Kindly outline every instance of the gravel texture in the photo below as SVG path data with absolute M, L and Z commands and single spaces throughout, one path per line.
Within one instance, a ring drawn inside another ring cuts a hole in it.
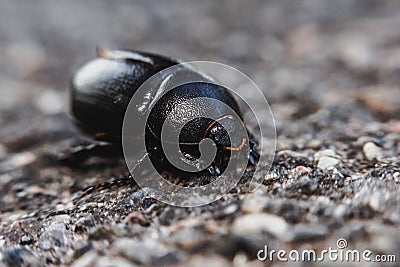
M 257 260 L 257 252 L 266 245 L 271 249 L 317 249 L 335 248 L 339 237 L 347 240 L 349 249 L 370 249 L 374 255 L 393 254 L 400 261 L 400 31 L 400 2 L 383 0 L 228 1 L 54 1 L 25 2 L 0 0 L 0 189 L 0 265 L 13 266 L 69 265 L 76 266 L 118 266 L 182 264 L 189 266 L 260 266 L 273 264 Z M 95 154 L 79 164 L 59 161 L 72 153 L 73 148 L 92 143 L 72 126 L 67 115 L 67 88 L 72 71 L 94 56 L 97 45 L 115 48 L 131 48 L 159 53 L 186 60 L 209 60 L 229 64 L 248 74 L 262 88 L 270 103 L 275 117 L 278 137 L 275 159 L 259 190 L 252 194 L 246 193 L 245 182 L 217 202 L 197 208 L 179 208 L 163 204 L 149 197 L 128 176 L 124 161 L 120 157 L 105 158 Z M 102 183 L 106 183 L 93 189 L 86 188 Z M 343 263 L 328 262 L 336 267 Z M 383 266 L 397 266 L 394 262 Z M 380 266 L 377 262 L 368 266 Z

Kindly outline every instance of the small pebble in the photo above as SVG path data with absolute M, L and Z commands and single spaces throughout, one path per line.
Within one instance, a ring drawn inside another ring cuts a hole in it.
M 209 256 L 204 256 L 196 255 L 191 258 L 184 264 L 185 266 L 200 267 L 205 267 L 203 266 L 212 267 L 231 266 L 232 266 L 232 263 L 231 263 L 224 258 L 220 256 L 213 255 Z
M 124 223 L 126 223 L 139 224 L 143 226 L 147 226 L 151 224 L 150 223 L 146 217 L 139 211 L 135 211 L 131 213 L 124 219 Z
M 375 160 L 373 159 L 378 159 L 380 158 L 382 153 L 382 149 L 376 145 L 376 144 L 372 142 L 367 142 L 363 147 L 363 151 L 366 158 L 370 161 Z
M 93 266 L 96 261 L 96 260 L 98 257 L 98 256 L 97 252 L 92 250 L 86 253 L 75 261 L 74 262 L 71 266 L 74 267 L 86 267 Z
M 0 163 L 0 172 L 4 173 L 18 168 L 21 168 L 30 164 L 36 160 L 36 156 L 33 153 L 29 152 L 22 152 L 9 157 L 5 160 Z
M 262 212 L 264 208 L 268 202 L 269 199 L 267 197 L 255 194 L 250 194 L 245 197 L 243 202 L 241 206 L 241 210 L 245 213 L 253 213 Z
M 114 257 L 105 256 L 97 258 L 96 262 L 94 265 L 94 266 L 101 267 L 108 267 L 112 266 L 125 267 L 130 267 L 134 266 L 132 263 L 125 259 L 121 257 Z
M 39 257 L 36 253 L 31 250 L 26 246 L 14 246 L 12 247 L 4 248 L 0 249 L 0 266 L 43 266 L 43 264 L 40 264 Z
M 60 223 L 56 223 L 44 228 L 46 229 L 45 230 L 40 236 L 39 241 L 39 247 L 43 249 L 44 250 L 50 250 L 55 248 L 56 247 L 66 247 L 70 245 L 72 241 L 69 233 L 67 232 L 65 224 Z
M 337 46 L 338 50 L 337 53 L 337 57 L 347 66 L 351 69 L 355 71 L 365 72 L 371 69 L 375 66 L 377 60 L 377 56 L 376 51 L 371 43 L 370 39 L 355 32 L 351 32 L 343 35 L 339 38 Z
M 243 234 L 259 234 L 262 232 L 267 232 L 279 238 L 285 237 L 287 231 L 289 231 L 289 226 L 283 218 L 275 215 L 263 213 L 257 213 L 245 215 L 236 219 L 233 224 L 232 230 L 236 233 Z
M 292 230 L 287 232 L 285 237 L 284 240 L 287 241 L 295 242 L 300 241 L 309 241 L 319 239 L 324 237 L 328 234 L 328 230 L 326 226 L 319 224 L 297 224 L 291 229 Z
M 301 157 L 305 158 L 308 157 L 304 154 L 299 152 L 288 150 L 282 150 L 277 153 L 278 158 L 279 157 L 281 156 L 286 157 L 291 157 L 296 158 Z
M 324 156 L 319 159 L 317 167 L 320 169 L 324 170 L 330 167 L 332 167 L 336 165 L 340 162 L 338 159 L 332 157 Z
M 334 217 L 340 220 L 342 220 L 342 219 L 345 215 L 349 211 L 346 205 L 342 204 L 341 204 L 337 206 L 334 211 L 333 214 Z
M 62 111 L 63 105 L 63 100 L 61 95 L 53 90 L 47 90 L 40 94 L 36 100 L 36 106 L 42 113 L 50 115 L 59 113 Z
M 200 244 L 206 234 L 203 229 L 199 229 L 191 227 L 190 227 L 174 232 L 171 236 L 171 240 L 180 247 L 187 249 L 193 249 Z
M 327 149 L 325 150 L 319 151 L 314 154 L 314 159 L 315 161 L 319 161 L 322 157 L 328 157 L 335 158 L 337 157 L 336 153 L 332 150 L 331 149 Z
M 153 264 L 158 259 L 168 254 L 168 250 L 163 246 L 161 245 L 159 241 L 152 239 L 139 240 L 124 238 L 116 240 L 111 249 L 112 252 L 118 255 L 121 255 L 134 262 L 147 265 Z
M 298 166 L 293 170 L 293 174 L 295 178 L 296 178 L 301 175 L 311 172 L 312 170 L 311 168 L 300 165 Z
M 33 237 L 30 235 L 25 235 L 21 237 L 20 244 L 23 245 L 27 245 L 33 243 L 34 241 Z
M 1 175 L 0 176 L 0 186 L 2 186 L 6 184 L 12 180 L 13 180 L 14 177 L 8 173 L 5 174 Z
M 169 206 L 165 208 L 159 216 L 159 222 L 163 225 L 170 225 L 174 222 L 184 217 L 185 215 L 185 214 L 184 210 L 178 207 Z

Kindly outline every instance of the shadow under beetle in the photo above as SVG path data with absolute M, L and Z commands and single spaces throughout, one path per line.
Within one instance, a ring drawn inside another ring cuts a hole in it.
M 75 154 L 97 153 L 104 149 L 122 154 L 121 140 L 123 120 L 128 104 L 137 90 L 144 82 L 155 74 L 169 67 L 179 64 L 177 60 L 154 54 L 129 50 L 117 50 L 97 49 L 98 57 L 88 62 L 75 72 L 70 82 L 70 111 L 72 120 L 78 128 L 96 140 L 107 142 L 106 146 L 92 146 L 88 148 L 77 148 Z M 237 102 L 228 89 L 213 83 L 213 78 L 192 69 L 186 69 L 190 73 L 201 76 L 204 82 L 195 82 L 181 85 L 167 92 L 152 106 L 146 105 L 147 99 L 143 99 L 144 106 L 151 109 L 146 125 L 145 138 L 147 152 L 155 168 L 160 172 L 166 171 L 174 175 L 183 175 L 181 171 L 168 162 L 162 149 L 160 138 L 162 125 L 171 110 L 174 106 L 187 100 L 199 97 L 205 97 L 218 100 L 231 108 L 243 120 L 242 114 Z M 186 160 L 192 160 L 199 157 L 199 142 L 205 138 L 210 138 L 215 142 L 217 149 L 217 154 L 211 165 L 203 171 L 199 171 L 199 175 L 218 175 L 223 172 L 228 163 L 231 151 L 244 149 L 248 142 L 250 154 L 248 158 L 248 165 L 255 165 L 260 157 L 257 151 L 257 142 L 247 129 L 249 140 L 244 138 L 240 144 L 232 145 L 227 132 L 220 122 L 224 120 L 230 121 L 234 117 L 222 107 L 217 107 L 221 115 L 216 121 L 208 118 L 196 118 L 185 125 L 179 135 L 179 146 Z M 162 80 L 158 85 L 151 89 L 150 96 L 154 96 L 163 90 Z M 200 106 L 189 106 L 188 111 L 204 108 Z M 109 153 L 104 151 L 103 155 Z

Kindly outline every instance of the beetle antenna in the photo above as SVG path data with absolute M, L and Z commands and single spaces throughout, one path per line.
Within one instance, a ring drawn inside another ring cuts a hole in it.
M 122 60 L 130 60 L 148 63 L 149 64 L 154 65 L 154 61 L 149 57 L 140 54 L 133 51 L 123 50 L 114 50 L 102 47 L 97 47 L 96 50 L 97 56 L 101 58 L 109 59 Z

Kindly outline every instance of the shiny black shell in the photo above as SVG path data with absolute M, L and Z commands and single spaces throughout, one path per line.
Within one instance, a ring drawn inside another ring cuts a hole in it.
M 161 70 L 169 67 L 178 64 L 175 60 L 165 57 L 148 53 L 125 50 L 110 50 L 98 49 L 98 58 L 88 62 L 76 71 L 71 79 L 70 88 L 70 113 L 75 124 L 82 130 L 96 139 L 105 141 L 116 142 L 120 141 L 122 124 L 125 112 L 131 98 L 142 83 L 153 75 Z
M 187 100 L 195 99 L 201 97 L 205 97 L 221 101 L 216 103 L 207 102 L 203 103 L 211 105 L 213 109 L 222 116 L 227 114 L 229 112 L 225 105 L 230 107 L 238 114 L 240 114 L 240 110 L 238 105 L 230 93 L 223 87 L 216 84 L 204 82 L 197 82 L 181 85 L 169 91 L 155 104 L 150 113 L 147 125 L 148 125 L 150 131 L 157 137 L 161 136 L 161 126 L 169 114 L 178 104 L 182 104 L 181 109 L 177 112 L 175 117 L 168 117 L 172 120 L 178 121 L 187 114 L 195 114 L 199 110 L 207 108 L 201 105 L 197 106 L 185 104 Z M 185 125 L 180 134 L 179 143 L 182 144 L 198 144 L 207 134 L 205 131 L 212 121 L 211 119 L 202 117 L 197 117 Z
M 122 129 L 125 113 L 132 97 L 146 80 L 157 73 L 155 81 L 146 90 L 135 95 L 134 115 L 141 120 L 148 113 L 145 132 L 141 129 L 130 129 L 132 137 L 139 140 L 144 136 L 147 152 L 154 166 L 160 171 L 166 171 L 177 174 L 181 172 L 168 162 L 163 151 L 160 137 L 163 124 L 170 111 L 174 109 L 179 111 L 173 120 L 178 121 L 187 114 L 193 114 L 209 106 L 216 112 L 218 118 L 214 120 L 202 117 L 196 117 L 191 121 L 187 122 L 179 133 L 179 144 L 182 154 L 186 159 L 193 160 L 200 157 L 199 144 L 204 138 L 211 138 L 218 148 L 216 157 L 211 165 L 206 170 L 199 172 L 200 175 L 207 174 L 217 175 L 226 168 L 232 150 L 240 150 L 245 146 L 250 145 L 249 165 L 253 165 L 258 161 L 257 142 L 249 132 L 249 140 L 243 139 L 241 143 L 231 144 L 228 132 L 236 132 L 237 123 L 227 129 L 220 124 L 221 120 L 232 120 L 232 112 L 236 114 L 244 125 L 242 115 L 238 104 L 229 90 L 215 83 L 213 78 L 194 69 L 190 66 L 180 65 L 172 69 L 168 68 L 180 63 L 176 60 L 158 55 L 130 50 L 112 50 L 98 49 L 98 58 L 88 62 L 75 72 L 71 80 L 70 89 L 70 111 L 73 122 L 82 130 L 97 140 L 106 141 L 121 148 Z M 182 77 L 195 77 L 197 82 L 180 85 L 168 91 L 166 85 L 175 79 L 179 81 Z M 216 100 L 209 103 L 205 102 L 201 105 L 188 105 L 185 101 L 200 97 Z
M 141 84 L 156 73 L 179 63 L 176 60 L 153 54 L 128 50 L 98 50 L 99 57 L 88 62 L 75 72 L 72 78 L 70 88 L 70 108 L 72 119 L 77 126 L 85 132 L 98 140 L 113 142 L 120 142 L 121 132 L 124 115 L 130 100 Z M 145 106 L 152 109 L 147 122 L 148 132 L 158 139 L 160 138 L 162 125 L 169 112 L 177 105 L 182 103 L 186 100 L 199 97 L 206 97 L 218 100 L 230 107 L 241 117 L 241 113 L 238 104 L 230 92 L 223 87 L 215 84 L 205 76 L 195 73 L 205 81 L 182 85 L 166 93 L 152 106 Z M 204 137 L 206 128 L 212 121 L 206 118 L 199 118 L 187 124 L 180 135 L 180 144 L 198 144 Z M 184 112 L 194 113 L 198 110 L 204 108 L 200 106 L 185 106 Z M 213 107 L 223 116 L 228 113 L 224 105 L 214 105 Z M 152 89 L 151 95 L 156 95 L 158 91 L 163 89 L 161 85 Z M 222 145 L 229 146 L 229 140 Z M 225 135 L 221 130 L 220 136 Z M 194 70 L 182 70 L 192 72 Z M 171 72 L 170 76 L 175 75 Z

